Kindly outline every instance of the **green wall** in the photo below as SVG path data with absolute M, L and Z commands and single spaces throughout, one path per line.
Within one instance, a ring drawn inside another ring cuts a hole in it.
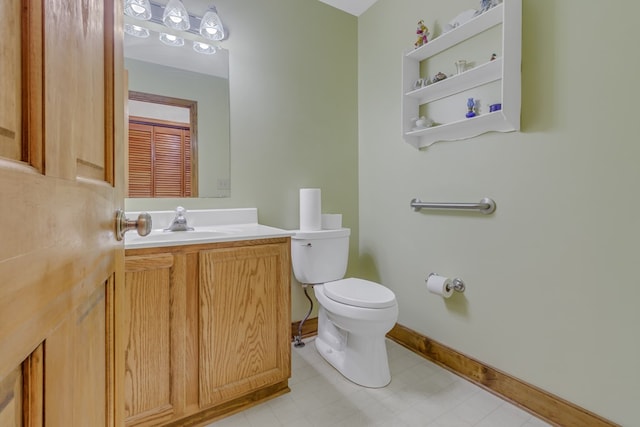
M 400 139 L 401 52 L 413 45 L 416 22 L 421 18 L 433 32 L 466 8 L 477 8 L 479 1 L 380 0 L 358 19 L 359 194 L 360 256 L 363 277 L 378 280 L 396 293 L 400 308 L 399 322 L 466 354 L 623 425 L 640 425 L 637 403 L 640 399 L 640 332 L 640 285 L 637 271 L 640 235 L 640 176 L 637 116 L 639 95 L 640 57 L 633 30 L 640 12 L 639 2 L 583 2 L 576 0 L 523 0 L 522 130 L 516 133 L 491 133 L 465 141 L 439 143 L 419 152 Z M 498 209 L 493 216 L 458 213 L 414 213 L 408 206 L 414 196 L 426 201 L 476 202 L 483 197 L 494 197 Z M 431 271 L 465 280 L 468 290 L 447 300 L 426 292 L 424 280 Z
M 216 0 L 216 6 L 230 36 L 222 45 L 229 50 L 230 71 L 231 197 L 223 199 L 168 199 L 152 200 L 130 199 L 124 204 L 127 210 L 173 209 L 179 204 L 189 209 L 244 207 L 257 207 L 260 223 L 286 229 L 298 228 L 299 188 L 317 187 L 322 189 L 322 203 L 324 213 L 343 213 L 343 225 L 352 229 L 351 245 L 352 271 L 356 269 L 358 239 L 357 180 L 357 18 L 315 0 Z M 301 320 L 309 306 L 300 286 L 293 280 L 292 293 L 292 320 Z
M 577 0 L 523 0 L 522 129 L 516 133 L 490 133 L 469 140 L 438 143 L 423 152 L 415 150 L 400 138 L 401 53 L 414 42 L 416 21 L 423 18 L 433 32 L 464 9 L 478 7 L 476 0 L 380 0 L 358 19 L 314 0 L 218 0 L 216 4 L 229 29 L 231 130 L 231 198 L 147 202 L 146 209 L 174 208 L 178 202 L 189 208 L 257 207 L 261 223 L 291 229 L 298 227 L 298 188 L 322 187 L 324 211 L 344 213 L 344 224 L 354 229 L 349 273 L 382 282 L 396 293 L 400 309 L 399 322 L 468 355 L 625 426 L 640 425 L 635 405 L 640 399 L 639 279 L 637 274 L 640 200 L 638 194 L 640 146 L 634 123 L 638 109 L 640 61 L 633 32 L 640 2 L 581 2 Z M 415 196 L 427 201 L 475 202 L 482 197 L 493 197 L 499 206 L 493 216 L 459 213 L 414 213 L 407 204 Z M 426 292 L 424 280 L 431 271 L 466 280 L 467 291 L 445 300 Z M 301 319 L 308 305 L 297 284 L 293 283 L 293 320 Z M 127 210 L 141 206 L 127 203 Z

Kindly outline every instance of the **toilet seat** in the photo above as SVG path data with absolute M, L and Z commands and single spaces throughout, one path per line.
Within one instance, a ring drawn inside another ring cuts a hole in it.
M 395 294 L 387 288 L 377 283 L 357 278 L 348 278 L 330 282 L 324 283 L 324 293 L 327 297 L 336 302 L 362 308 L 386 308 L 391 307 L 396 304 Z

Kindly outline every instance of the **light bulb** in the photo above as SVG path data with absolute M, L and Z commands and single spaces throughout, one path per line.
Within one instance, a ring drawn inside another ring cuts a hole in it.
M 144 20 L 150 20 L 152 15 L 151 10 L 151 6 L 148 0 L 125 0 L 125 6 L 124 13 L 127 15 L 137 19 Z
M 215 54 L 217 51 L 216 47 L 202 42 L 194 41 L 193 44 L 193 48 L 196 52 L 204 54 Z
M 133 36 L 141 38 L 145 38 L 149 37 L 150 33 L 148 29 L 137 25 L 127 24 L 126 23 L 124 27 L 125 33 L 126 33 Z
M 180 0 L 170 0 L 164 10 L 163 17 L 163 22 L 167 27 L 182 31 L 187 31 L 190 27 L 190 19 L 186 9 L 183 4 Z
M 159 37 L 160 41 L 165 44 L 169 46 L 179 47 L 184 45 L 184 39 L 175 35 L 166 33 L 161 33 Z
M 211 6 L 202 18 L 199 31 L 202 36 L 208 39 L 218 41 L 224 39 L 225 35 L 223 26 L 220 18 L 217 13 L 215 6 Z

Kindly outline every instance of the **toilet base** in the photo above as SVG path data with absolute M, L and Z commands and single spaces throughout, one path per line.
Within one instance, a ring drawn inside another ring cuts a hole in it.
M 347 333 L 345 345 L 334 347 L 323 338 L 323 334 L 319 333 L 315 340 L 316 349 L 323 358 L 347 379 L 361 386 L 372 388 L 379 388 L 384 387 L 390 383 L 391 379 L 384 336 L 378 337 L 365 336 L 361 337 Z

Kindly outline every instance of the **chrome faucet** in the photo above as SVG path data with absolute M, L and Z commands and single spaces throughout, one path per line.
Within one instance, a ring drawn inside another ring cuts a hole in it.
M 164 231 L 190 231 L 195 229 L 187 225 L 187 218 L 183 215 L 187 212 L 183 207 L 179 206 L 176 209 L 176 214 L 168 228 L 164 229 Z

